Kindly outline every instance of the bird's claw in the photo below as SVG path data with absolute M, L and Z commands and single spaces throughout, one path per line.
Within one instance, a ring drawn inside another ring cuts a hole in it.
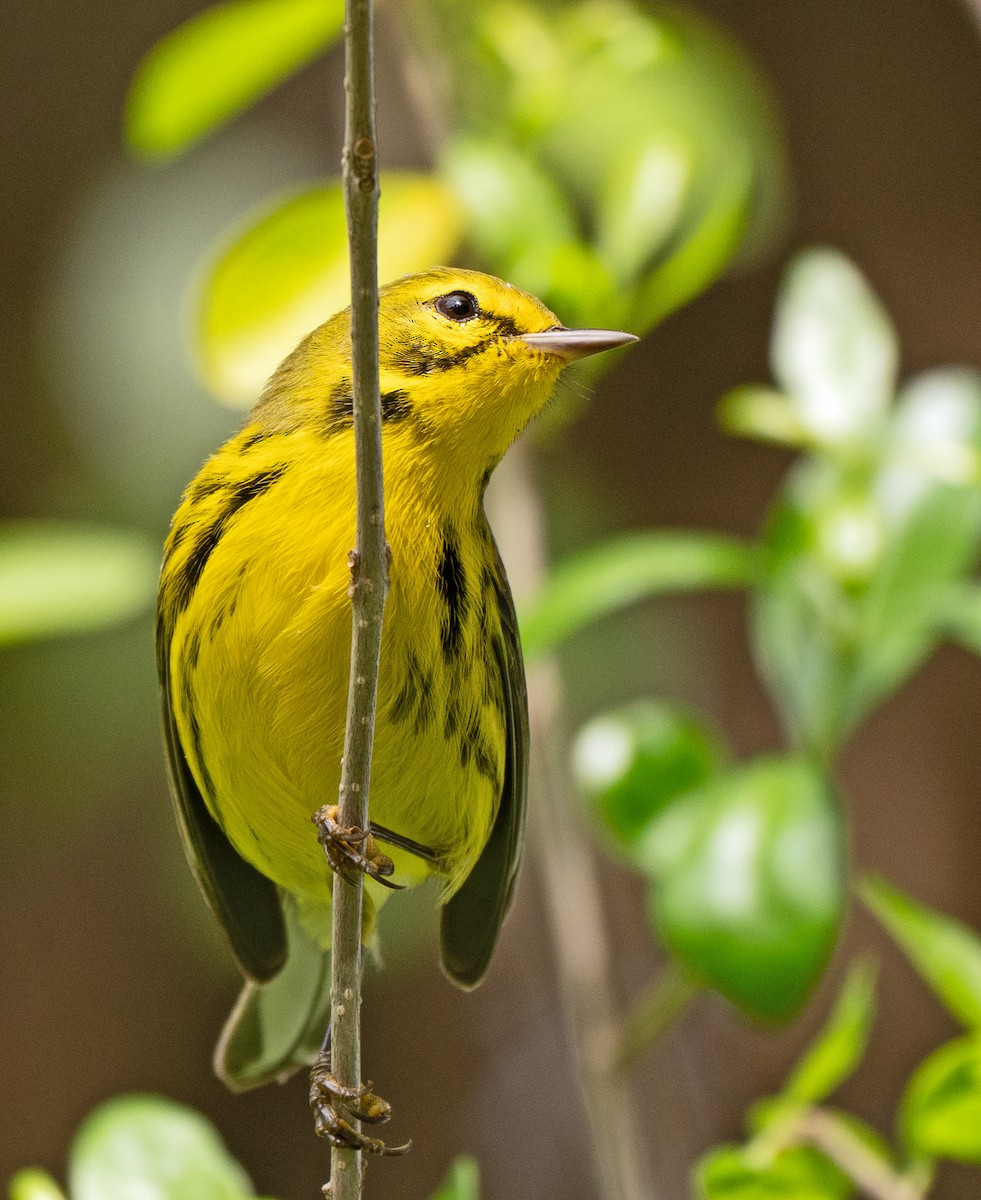
M 354 881 L 355 873 L 360 872 L 392 890 L 402 890 L 404 886 L 394 882 L 389 878 L 394 872 L 394 862 L 382 852 L 370 830 L 341 826 L 338 821 L 339 811 L 337 805 L 323 806 L 312 818 L 317 828 L 319 841 L 324 849 L 331 868 L 350 882 Z
M 311 1073 L 310 1102 L 314 1115 L 316 1133 L 333 1146 L 355 1150 L 378 1156 L 402 1155 L 410 1148 L 411 1142 L 398 1146 L 389 1146 L 380 1139 L 368 1136 L 358 1131 L 347 1117 L 373 1124 L 379 1124 L 389 1121 L 392 1107 L 383 1099 L 374 1093 L 370 1082 L 356 1088 L 344 1086 L 331 1074 L 328 1054 L 322 1051 Z

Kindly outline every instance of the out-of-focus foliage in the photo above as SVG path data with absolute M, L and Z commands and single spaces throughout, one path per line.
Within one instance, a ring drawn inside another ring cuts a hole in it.
M 253 1200 L 255 1191 L 245 1171 L 228 1153 L 212 1124 L 193 1110 L 152 1094 L 116 1097 L 93 1112 L 80 1127 L 70 1150 L 68 1167 L 69 1189 L 67 1197 L 52 1177 L 40 1169 L 28 1168 L 17 1172 L 7 1185 L 10 1200 Z M 453 1161 L 445 1179 L 430 1200 L 479 1200 L 479 1170 L 473 1158 L 462 1154 Z
M 49 636 L 78 633 L 124 621 L 142 610 L 153 596 L 159 562 L 159 550 L 141 535 L 121 530 L 51 521 L 25 520 L 0 523 L 0 646 Z
M 480 1178 L 478 1164 L 471 1156 L 461 1155 L 454 1160 L 443 1182 L 430 1200 L 480 1200 Z
M 439 175 L 410 222 L 395 186 L 382 188 L 381 236 L 394 252 L 379 263 L 382 279 L 456 257 L 461 234 L 481 266 L 543 297 L 569 325 L 618 324 L 641 333 L 698 294 L 735 261 L 749 261 L 778 236 L 786 206 L 785 150 L 767 87 L 731 40 L 703 18 L 668 4 L 640 5 L 627 0 L 582 0 L 558 6 L 510 0 L 474 6 L 426 2 L 411 9 L 414 48 L 427 65 L 423 120 L 445 134 L 436 154 Z M 269 210 L 237 233 L 202 279 L 198 329 L 199 357 L 207 384 L 222 398 L 245 405 L 255 399 L 267 374 L 304 334 L 348 300 L 343 281 L 344 212 L 330 185 L 317 185 Z M 152 49 L 137 71 L 128 107 L 127 137 L 142 155 L 168 156 L 179 153 L 332 42 L 338 31 L 338 5 L 295 0 L 238 0 L 196 16 Z M 238 289 L 237 271 L 270 273 L 274 287 Z M 386 18 L 406 21 L 408 12 L 391 7 Z M 242 53 L 258 43 L 262 54 Z
M 747 259 L 771 241 L 786 212 L 784 153 L 768 90 L 734 43 L 704 18 L 672 4 L 603 0 L 537 6 L 510 0 L 474 5 L 425 2 L 412 6 L 417 45 L 424 58 L 440 61 L 431 109 L 451 127 L 439 161 L 469 210 L 469 241 L 485 266 L 542 296 L 570 324 L 620 323 L 640 333 L 701 291 L 736 258 Z
M 202 375 L 212 392 L 228 404 L 249 405 L 285 354 L 324 319 L 347 304 L 351 290 L 343 191 L 339 183 L 304 190 L 248 221 L 245 232 L 231 238 L 206 271 L 197 324 L 197 355 Z M 452 191 L 436 177 L 390 172 L 380 177 L 384 201 L 379 226 L 378 258 L 380 279 L 390 279 L 452 257 L 460 241 L 461 213 Z
M 70 1200 L 196 1200 L 205 1195 L 211 1200 L 246 1200 L 256 1195 L 244 1170 L 231 1158 L 211 1124 L 193 1111 L 163 1098 L 147 1095 L 128 1095 L 109 1101 L 90 1115 L 78 1131 L 70 1151 L 68 1168 Z M 63 1196 L 50 1176 L 31 1168 L 16 1175 L 10 1185 L 11 1200 L 47 1200 Z
M 791 758 L 768 758 L 728 771 L 680 797 L 653 819 L 637 852 L 652 880 L 651 920 L 668 947 L 694 975 L 755 1016 L 776 1021 L 794 1015 L 808 995 L 830 954 L 843 910 L 846 884 L 842 827 L 836 801 L 826 781 L 808 762 Z
M 584 551 L 560 564 L 549 576 L 532 604 L 520 616 L 522 643 L 527 658 L 534 659 L 554 650 L 560 643 L 595 620 L 645 597 L 716 587 L 746 587 L 752 580 L 755 568 L 753 549 L 735 539 L 712 534 L 661 531 L 627 535 Z
M 587 801 L 594 807 L 607 830 L 613 849 L 624 848 L 635 858 L 640 838 L 657 815 L 679 795 L 703 785 L 718 771 L 727 754 L 718 741 L 691 716 L 672 705 L 643 700 L 597 718 L 581 731 L 574 746 L 573 761 L 577 779 Z
M 898 943 L 923 978 L 956 1019 L 969 1029 L 981 1033 L 981 938 L 968 927 L 917 902 L 878 877 L 870 877 L 863 883 L 862 898 Z
M 344 25 L 344 0 L 227 0 L 194 16 L 157 43 L 138 66 L 126 104 L 125 121 L 128 142 L 137 153 L 151 159 L 170 159 L 236 115 L 337 40 Z
M 628 546 L 656 546 L 656 569 L 638 570 L 621 542 L 595 548 L 556 571 L 532 612 L 533 646 L 553 647 L 583 630 L 591 619 L 638 599 L 688 587 L 747 586 L 756 660 L 788 733 L 791 753 L 724 769 L 696 756 L 707 734 L 692 717 L 663 724 L 660 743 L 645 728 L 646 713 L 671 712 L 651 703 L 597 717 L 579 736 L 579 781 L 608 834 L 649 884 L 651 923 L 686 976 L 715 990 L 754 1016 L 782 1020 L 799 1010 L 824 967 L 844 913 L 849 883 L 843 817 L 830 769 L 847 733 L 914 671 L 945 634 L 978 648 L 981 606 L 974 576 L 981 547 L 981 374 L 962 368 L 927 371 L 896 391 L 898 348 L 887 314 L 855 267 L 836 252 L 815 249 L 792 263 L 778 300 L 771 356 L 779 389 L 761 385 L 738 388 L 723 400 L 719 416 L 729 430 L 802 449 L 772 507 L 759 545 L 738 547 L 744 571 L 715 571 L 707 534 L 686 534 L 675 544 L 635 535 Z M 850 974 L 827 1028 L 792 1072 L 782 1095 L 756 1106 L 750 1143 L 714 1149 L 697 1168 L 697 1185 L 704 1200 L 812 1197 L 821 1200 L 853 1195 L 855 1180 L 839 1169 L 856 1153 L 902 1185 L 914 1176 L 924 1196 L 938 1157 L 981 1163 L 981 941 L 973 931 L 916 903 L 882 880 L 862 884 L 864 898 L 941 1000 L 971 1032 L 934 1052 L 915 1072 L 900 1103 L 900 1156 L 854 1118 L 819 1106 L 862 1061 L 872 1020 L 873 971 L 860 964 Z M 615 567 L 598 572 L 600 600 L 590 598 L 590 563 Z M 704 778 L 671 777 L 678 763 L 695 776 L 699 760 Z M 650 766 L 663 757 L 668 787 Z M 691 570 L 691 548 L 700 548 L 700 569 Z M 850 1147 L 836 1163 L 834 1146 Z
M 851 968 L 826 1025 L 793 1069 L 784 1088 L 783 1097 L 789 1101 L 802 1104 L 817 1103 L 824 1100 L 842 1084 L 856 1069 L 867 1047 L 874 1015 L 875 965 L 870 961 L 857 961 Z

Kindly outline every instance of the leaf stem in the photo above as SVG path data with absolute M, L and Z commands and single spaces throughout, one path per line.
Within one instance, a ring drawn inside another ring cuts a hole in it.
M 864 1141 L 836 1113 L 820 1107 L 805 1107 L 772 1129 L 765 1130 L 749 1147 L 749 1153 L 763 1153 L 768 1159 L 787 1147 L 804 1144 L 814 1147 L 833 1162 L 872 1200 L 924 1200 L 926 1192 L 920 1183 L 896 1171 L 892 1164 Z
M 625 1019 L 612 1053 L 613 1070 L 622 1071 L 631 1065 L 661 1037 L 700 991 L 702 987 L 678 964 L 670 960 L 658 977 L 636 1001 Z
M 369 787 L 383 616 L 388 587 L 385 532 L 378 360 L 378 316 L 377 251 L 378 190 L 374 114 L 372 0 L 347 0 L 345 32 L 346 127 L 343 172 L 350 249 L 353 410 L 356 464 L 356 546 L 351 558 L 352 630 L 351 662 L 338 820 L 343 827 L 367 828 Z M 358 874 L 352 883 L 333 874 L 331 1004 L 332 1072 L 340 1084 L 357 1089 L 361 1084 L 360 1023 L 363 878 Z M 361 1152 L 341 1147 L 332 1147 L 330 1200 L 358 1200 L 362 1193 L 363 1169 Z

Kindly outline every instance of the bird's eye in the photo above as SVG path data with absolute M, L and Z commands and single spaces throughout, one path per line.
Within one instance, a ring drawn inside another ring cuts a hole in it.
M 478 315 L 479 307 L 476 299 L 471 293 L 463 291 L 457 291 L 438 297 L 435 302 L 435 307 L 438 312 L 449 319 L 458 322 L 463 322 L 473 319 Z

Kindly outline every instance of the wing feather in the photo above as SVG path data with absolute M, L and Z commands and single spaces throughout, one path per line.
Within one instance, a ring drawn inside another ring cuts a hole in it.
M 500 555 L 488 529 L 488 534 L 494 557 L 495 585 L 500 621 L 500 637 L 494 637 L 494 656 L 502 685 L 506 723 L 505 769 L 500 803 L 490 837 L 471 873 L 443 908 L 441 919 L 441 956 L 444 969 L 452 980 L 468 990 L 479 984 L 487 970 L 503 922 L 511 903 L 519 865 L 524 833 L 528 779 L 529 731 L 526 684 L 517 621 L 510 589 Z
M 184 849 L 190 866 L 244 976 L 257 983 L 267 982 L 281 970 L 287 955 L 286 929 L 276 885 L 239 855 L 209 811 L 188 763 L 174 716 L 170 661 L 172 629 L 158 616 L 157 633 L 158 668 L 162 695 L 163 723 L 171 792 Z

